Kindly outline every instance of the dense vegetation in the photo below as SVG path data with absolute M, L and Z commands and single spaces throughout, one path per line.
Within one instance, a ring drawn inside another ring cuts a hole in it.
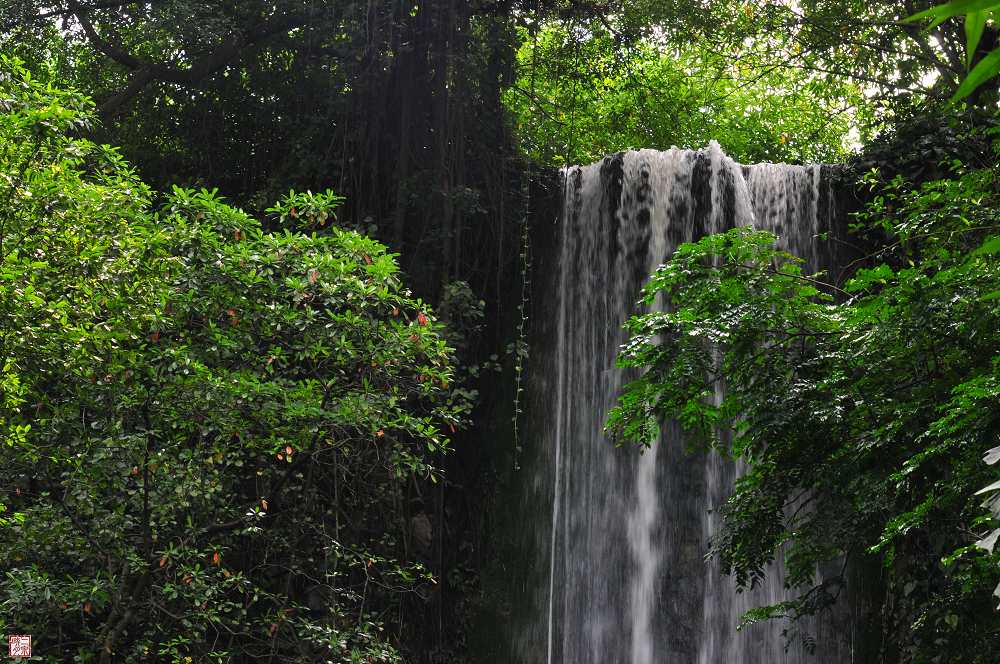
M 700 147 L 713 138 L 740 161 L 843 162 L 859 203 L 851 240 L 863 249 L 842 274 L 806 275 L 761 232 L 736 231 L 687 246 L 653 276 L 645 292 L 670 294 L 672 310 L 633 319 L 623 364 L 649 369 L 625 394 L 609 423 L 623 436 L 647 443 L 663 416 L 678 417 L 696 443 L 748 461 L 713 551 L 742 584 L 752 585 L 783 546 L 800 600 L 750 613 L 746 620 L 813 613 L 863 587 L 882 623 L 871 626 L 869 662 L 994 662 L 1000 652 L 997 467 L 1000 424 L 997 99 L 1000 46 L 996 1 L 732 0 L 276 0 L 11 0 L 0 4 L 0 489 L 0 630 L 35 633 L 37 654 L 51 661 L 473 661 L 474 620 L 505 480 L 515 467 L 526 336 L 533 310 L 531 224 L 551 221 L 547 169 L 632 147 Z M 816 587 L 811 570 L 831 560 L 846 570 Z M 714 380 L 728 386 L 722 403 L 708 399 Z
M 52 92 L 9 61 L 1 63 L 2 210 L 3 330 L 4 513 L 1 517 L 0 630 L 15 626 L 38 635 L 37 654 L 57 658 L 99 652 L 101 661 L 191 660 L 218 661 L 279 657 L 284 661 L 315 661 L 315 657 L 394 662 L 399 655 L 383 633 L 387 626 L 401 629 L 405 595 L 430 585 L 416 554 L 429 544 L 409 539 L 409 483 L 436 478 L 435 460 L 464 415 L 464 402 L 448 392 L 453 373 L 451 354 L 429 309 L 402 287 L 394 257 L 372 239 L 331 226 L 337 196 L 289 195 L 273 212 L 294 221 L 279 233 L 262 232 L 260 224 L 207 191 L 173 189 L 154 213 L 147 189 L 113 150 L 70 135 L 90 121 L 89 104 L 77 96 Z

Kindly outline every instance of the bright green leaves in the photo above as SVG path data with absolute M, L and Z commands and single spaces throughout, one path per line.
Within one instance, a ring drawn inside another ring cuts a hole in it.
M 992 51 L 981 59 L 969 73 L 960 85 L 952 97 L 952 101 L 957 101 L 965 98 L 969 96 L 985 82 L 997 76 L 1000 71 L 1000 48 Z
M 337 219 L 335 211 L 344 201 L 343 197 L 335 194 L 329 190 L 315 194 L 311 192 L 299 193 L 291 191 L 275 205 L 267 209 L 268 213 L 276 215 L 280 223 L 286 227 L 301 228 L 305 230 L 315 230 L 336 223 Z
M 938 5 L 917 13 L 904 20 L 906 22 L 915 22 L 924 20 L 929 18 L 933 20 L 931 27 L 935 27 L 948 19 L 956 16 L 974 14 L 981 12 L 993 10 L 1000 6 L 1000 2 L 996 0 L 952 0 L 949 2 Z
M 739 356 L 738 352 L 716 352 L 728 348 L 744 352 L 758 344 L 775 344 L 779 347 L 819 334 L 826 335 L 838 324 L 824 303 L 830 298 L 816 288 L 822 282 L 802 274 L 796 258 L 775 248 L 773 234 L 741 227 L 682 246 L 653 275 L 644 289 L 644 303 L 651 306 L 658 297 L 671 303 L 668 311 L 654 311 L 636 316 L 627 323 L 631 336 L 619 358 L 619 366 L 650 369 L 626 387 L 620 405 L 611 412 L 607 426 L 618 437 L 649 445 L 658 433 L 657 421 L 676 417 L 691 434 L 693 443 L 718 444 L 718 427 L 738 414 L 742 408 L 740 392 L 729 390 L 720 403 L 713 399 L 724 377 L 733 374 L 761 379 L 770 371 L 782 372 L 779 364 L 761 365 L 761 358 Z M 794 312 L 795 324 L 785 324 Z
M 964 25 L 966 36 L 966 68 L 970 69 L 987 21 L 990 18 L 991 12 L 983 9 L 978 11 L 970 12 L 966 15 Z M 996 6 L 1000 6 L 999 2 Z
M 627 149 L 684 147 L 698 149 L 716 139 L 730 156 L 745 163 L 760 161 L 834 161 L 846 153 L 848 132 L 864 115 L 865 101 L 856 85 L 840 80 L 827 80 L 804 69 L 760 66 L 761 48 L 753 41 L 732 46 L 740 55 L 720 55 L 713 33 L 711 47 L 692 41 L 688 33 L 679 42 L 663 42 L 670 25 L 658 37 L 628 41 L 614 31 L 614 17 L 607 24 L 594 19 L 584 29 L 577 24 L 551 22 L 535 26 L 537 36 L 523 28 L 518 56 L 518 79 L 505 93 L 504 103 L 516 116 L 523 151 L 537 161 L 552 166 L 595 161 L 605 154 Z
M 991 255 L 1000 252 L 1000 236 L 993 236 L 986 239 L 981 246 L 974 250 L 973 255 L 978 256 Z

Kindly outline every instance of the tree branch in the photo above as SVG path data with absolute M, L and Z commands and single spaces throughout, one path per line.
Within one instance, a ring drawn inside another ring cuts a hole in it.
M 80 7 L 77 2 L 71 2 L 69 7 L 56 9 L 38 13 L 35 17 L 35 20 L 42 20 L 50 18 L 59 17 L 75 14 L 77 10 L 87 11 L 114 8 L 120 8 L 129 5 L 138 4 L 137 0 L 113 0 L 106 2 L 100 2 Z M 151 4 L 158 0 L 147 0 L 147 4 Z M 76 10 L 71 5 L 78 5 Z
M 99 641 L 101 648 L 99 664 L 107 664 L 111 662 L 111 657 L 116 643 L 121 635 L 136 616 L 136 602 L 138 598 L 146 589 L 151 579 L 151 574 L 148 569 L 134 583 L 128 594 L 128 598 L 121 598 L 129 603 L 119 619 L 112 624 L 112 620 L 118 615 L 113 611 Z
M 115 114 L 147 85 L 155 80 L 184 85 L 194 85 L 237 60 L 251 49 L 259 46 L 272 37 L 308 23 L 313 13 L 308 11 L 272 16 L 245 30 L 236 30 L 213 49 L 187 67 L 177 67 L 144 60 L 110 42 L 99 33 L 87 14 L 90 7 L 81 6 L 77 0 L 69 0 L 69 8 L 80 24 L 92 47 L 115 62 L 134 72 L 127 87 L 100 105 L 100 114 L 107 119 Z

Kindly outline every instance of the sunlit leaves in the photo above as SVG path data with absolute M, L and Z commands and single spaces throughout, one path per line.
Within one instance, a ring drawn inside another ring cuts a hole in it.
M 996 0 L 952 0 L 949 2 L 934 6 L 912 15 L 904 20 L 908 22 L 915 22 L 924 20 L 929 18 L 938 22 L 957 16 L 986 11 L 990 11 L 1000 6 L 1000 2 Z
M 990 12 L 986 10 L 981 10 L 968 13 L 965 18 L 966 48 L 966 67 L 970 69 L 987 21 L 990 17 Z M 1000 8 L 1000 2 L 996 5 Z
M 758 68 L 750 64 L 752 57 L 731 58 L 686 37 L 680 45 L 652 38 L 630 42 L 595 20 L 584 28 L 555 23 L 541 26 L 536 37 L 522 33 L 523 45 L 518 54 L 518 78 L 505 97 L 506 105 L 517 115 L 524 151 L 541 162 L 553 165 L 591 162 L 610 152 L 633 148 L 703 147 L 716 139 L 731 156 L 746 163 L 758 161 L 833 161 L 846 152 L 849 131 L 865 103 L 857 87 L 842 81 L 828 81 L 800 69 Z

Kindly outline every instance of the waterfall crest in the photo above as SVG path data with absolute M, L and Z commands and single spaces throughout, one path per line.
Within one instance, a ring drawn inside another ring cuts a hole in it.
M 781 563 L 775 564 L 765 585 L 751 593 L 737 594 L 732 582 L 703 557 L 718 526 L 717 508 L 724 502 L 741 468 L 714 455 L 684 454 L 677 429 L 667 426 L 656 446 L 640 455 L 632 448 L 615 448 L 603 435 L 603 421 L 630 374 L 615 367 L 615 357 L 625 338 L 622 325 L 635 309 L 642 283 L 682 243 L 745 224 L 774 232 L 783 247 L 807 260 L 807 269 L 828 268 L 833 260 L 821 236 L 829 232 L 835 215 L 833 198 L 821 167 L 772 164 L 741 166 L 726 156 L 715 142 L 703 150 L 634 151 L 615 155 L 593 165 L 564 169 L 562 211 L 555 239 L 555 273 L 546 297 L 542 368 L 532 402 L 536 456 L 530 509 L 537 515 L 533 558 L 541 571 L 530 590 L 533 602 L 517 643 L 518 658 L 524 662 L 552 664 L 773 664 L 850 662 L 850 637 L 836 620 L 802 625 L 817 641 L 815 656 L 794 639 L 787 649 L 782 624 L 773 621 L 735 632 L 740 615 L 750 607 L 785 599 Z

